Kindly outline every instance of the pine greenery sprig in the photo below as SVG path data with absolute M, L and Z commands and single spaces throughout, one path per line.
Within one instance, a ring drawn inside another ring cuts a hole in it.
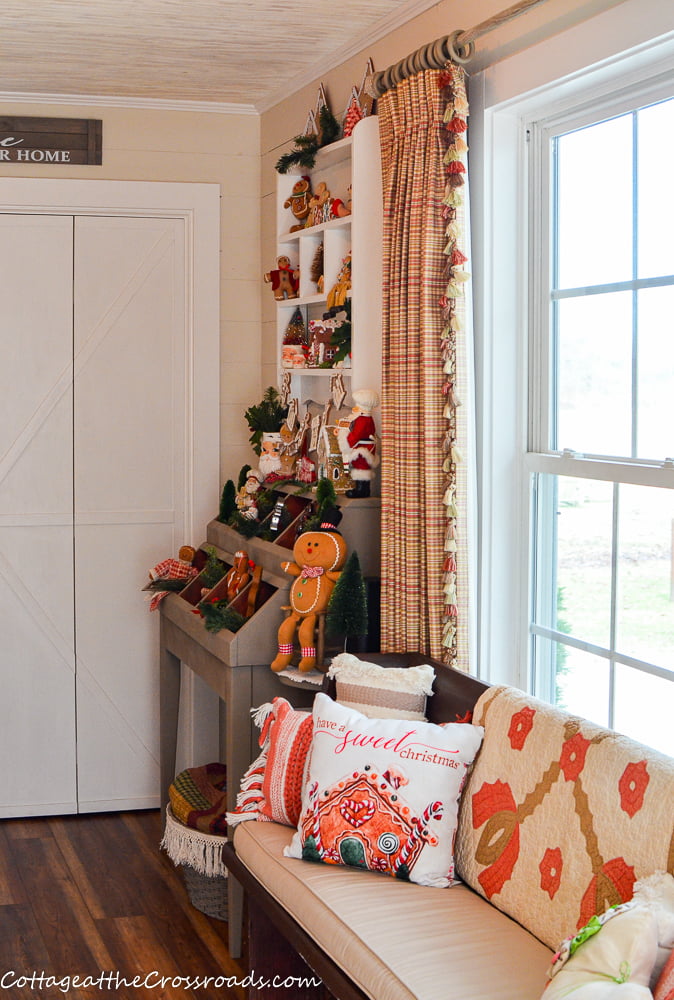
M 144 589 L 152 592 L 160 592 L 164 591 L 173 592 L 180 592 L 188 585 L 190 581 L 184 578 L 180 579 L 160 578 L 156 578 L 148 583 Z
M 307 136 L 299 135 L 294 138 L 295 148 L 281 155 L 276 164 L 276 171 L 284 175 L 294 166 L 299 166 L 306 170 L 312 169 L 315 164 L 315 160 L 319 147 L 318 135 L 313 134 Z
M 292 166 L 298 166 L 308 170 L 314 168 L 316 155 L 319 149 L 334 142 L 339 136 L 341 125 L 325 103 L 319 110 L 319 134 L 299 135 L 294 138 L 295 148 L 287 153 L 282 154 L 276 164 L 277 172 L 284 174 L 288 172 Z
M 261 528 L 261 523 L 273 507 L 275 500 L 275 495 L 273 490 L 266 489 L 261 491 L 257 494 L 256 502 L 258 509 L 258 515 L 257 519 L 253 519 L 245 518 L 241 512 L 237 510 L 234 511 L 228 520 L 227 524 L 244 537 L 249 538 L 257 536 Z
M 246 620 L 243 615 L 229 607 L 227 600 L 217 601 L 204 600 L 198 604 L 198 609 L 204 620 L 205 628 L 210 632 L 218 632 L 224 629 L 235 632 L 242 627 Z
M 258 456 L 261 452 L 261 442 L 263 432 L 279 432 L 288 412 L 288 406 L 284 407 L 280 401 L 280 397 L 275 387 L 269 386 L 266 390 L 261 402 L 248 408 L 243 415 L 251 432 L 249 441 Z
M 216 551 L 212 546 L 206 549 L 207 554 L 207 560 L 201 572 L 200 581 L 202 587 L 211 590 L 220 580 L 225 574 L 226 570 L 224 565 L 217 556 Z

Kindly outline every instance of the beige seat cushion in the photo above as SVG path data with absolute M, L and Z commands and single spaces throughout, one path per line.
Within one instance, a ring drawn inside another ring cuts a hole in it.
M 286 858 L 282 854 L 294 831 L 273 823 L 245 822 L 236 828 L 234 843 L 240 859 L 274 897 L 372 1000 L 530 1000 L 538 1000 L 543 990 L 552 952 L 533 936 L 464 885 L 446 889 L 430 888 L 401 882 L 380 875 Z

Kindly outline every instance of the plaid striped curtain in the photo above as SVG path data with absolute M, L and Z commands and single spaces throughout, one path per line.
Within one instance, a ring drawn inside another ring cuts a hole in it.
M 465 372 L 464 265 L 467 235 L 464 214 L 467 99 L 463 69 L 450 65 L 443 71 L 425 69 L 382 95 L 378 104 L 384 188 L 383 356 L 382 433 L 382 650 L 421 652 L 468 670 L 468 534 L 466 514 L 466 470 L 461 466 L 465 447 Z

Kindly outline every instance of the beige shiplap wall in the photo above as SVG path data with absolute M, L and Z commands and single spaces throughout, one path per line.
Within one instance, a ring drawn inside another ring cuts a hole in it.
M 258 114 L 42 103 L 0 102 L 0 114 L 103 119 L 103 164 L 96 167 L 26 164 L 0 164 L 0 176 L 201 183 L 220 184 L 221 200 L 221 338 L 220 385 L 221 483 L 251 460 L 243 411 L 260 393 L 260 202 L 259 118 Z

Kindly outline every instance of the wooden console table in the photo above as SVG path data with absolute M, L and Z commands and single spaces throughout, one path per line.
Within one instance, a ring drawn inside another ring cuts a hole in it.
M 226 630 L 216 633 L 208 632 L 187 597 L 172 592 L 160 603 L 160 761 L 161 801 L 164 809 L 168 802 L 168 789 L 175 776 L 182 663 L 204 681 L 219 697 L 219 722 L 220 760 L 227 766 L 227 808 L 234 809 L 241 778 L 259 750 L 250 710 L 281 695 L 297 708 L 311 708 L 316 687 L 285 687 L 269 666 L 277 652 L 277 632 L 284 615 L 291 579 L 279 569 L 282 562 L 290 557 L 293 541 L 293 524 L 276 543 L 257 538 L 245 539 L 231 528 L 215 520 L 207 526 L 207 540 L 199 547 L 203 550 L 213 547 L 224 564 L 232 565 L 236 551 L 244 550 L 263 570 L 264 597 L 256 611 L 235 634 Z M 379 499 L 351 500 L 339 497 L 344 519 L 341 526 L 350 546 L 358 550 L 364 576 L 379 577 Z M 243 896 L 241 885 L 231 876 L 228 883 L 229 949 L 233 957 L 240 956 Z
M 162 808 L 168 804 L 168 789 L 175 776 L 182 663 L 203 680 L 219 696 L 219 759 L 227 765 L 227 808 L 234 809 L 241 779 L 249 765 L 259 752 L 250 709 L 282 695 L 298 707 L 310 707 L 314 692 L 285 688 L 269 666 L 277 650 L 277 627 L 283 616 L 281 605 L 287 602 L 288 579 L 268 571 L 264 578 L 277 588 L 276 592 L 239 632 L 209 633 L 188 602 L 176 594 L 169 594 L 160 604 L 160 775 Z M 236 879 L 230 878 L 228 884 L 229 948 L 233 958 L 241 955 L 242 891 Z M 231 562 L 233 555 L 217 548 L 218 556 Z

